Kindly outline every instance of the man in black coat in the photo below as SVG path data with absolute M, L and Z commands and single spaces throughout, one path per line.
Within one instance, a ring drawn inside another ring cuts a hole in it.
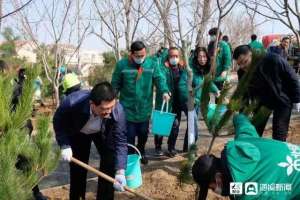
M 289 125 L 293 105 L 299 113 L 300 109 L 300 87 L 298 78 L 294 70 L 289 65 L 285 59 L 276 54 L 268 53 L 259 61 L 248 87 L 248 94 L 251 99 L 257 99 L 260 105 L 264 106 L 273 111 L 273 139 L 284 141 L 286 141 Z M 250 46 L 246 45 L 240 45 L 234 51 L 233 56 L 240 68 L 238 72 L 239 81 L 243 75 L 243 74 L 247 72 L 252 60 L 252 54 Z M 256 125 L 257 132 L 262 135 L 269 117 L 257 127 Z
M 124 191 L 124 186 L 126 185 L 125 172 L 127 160 L 127 149 L 126 126 L 125 114 L 122 105 L 117 102 L 115 93 L 109 82 L 103 82 L 94 86 L 91 91 L 81 90 L 69 94 L 63 101 L 55 113 L 53 123 L 57 141 L 61 149 L 62 159 L 70 162 L 72 157 L 74 157 L 88 164 L 91 142 L 94 143 L 101 157 L 100 170 L 110 176 L 114 176 L 117 183 L 113 184 L 99 177 L 98 186 L 97 200 L 114 200 L 114 188 L 119 191 Z M 74 200 L 85 199 L 86 183 L 87 170 L 71 162 L 70 165 L 70 200 Z

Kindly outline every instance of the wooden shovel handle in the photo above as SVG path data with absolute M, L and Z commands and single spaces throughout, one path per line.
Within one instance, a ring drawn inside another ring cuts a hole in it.
M 114 183 L 116 182 L 115 179 L 96 169 L 77 159 L 73 157 L 71 159 L 72 163 L 73 162 L 89 171 L 93 172 L 94 173 L 98 176 L 112 183 Z M 132 189 L 126 186 L 124 186 L 124 189 L 129 192 L 133 194 L 146 200 L 153 200 L 153 199 L 142 194 L 138 193 Z

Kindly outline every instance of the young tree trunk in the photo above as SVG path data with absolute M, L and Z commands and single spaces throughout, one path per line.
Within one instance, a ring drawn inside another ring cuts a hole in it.
M 154 2 L 160 14 L 161 19 L 163 23 L 164 31 L 164 36 L 165 34 L 164 41 L 164 46 L 166 47 L 170 46 L 169 47 L 174 45 L 174 41 L 172 32 L 172 28 L 171 24 L 169 20 L 170 7 L 171 7 L 173 0 L 164 1 L 163 6 L 162 3 L 158 0 L 154 0 Z
M 195 143 L 195 122 L 194 97 L 194 93 L 192 84 L 193 78 L 193 72 L 190 66 L 189 65 L 189 55 L 188 55 L 190 51 L 190 43 L 185 40 L 183 35 L 181 19 L 180 4 L 179 0 L 174 0 L 176 5 L 177 11 L 177 18 L 179 33 L 182 46 L 182 52 L 184 61 L 186 65 L 188 77 L 187 85 L 188 87 L 188 100 L 187 104 L 188 114 L 188 149 L 190 149 L 190 146 Z
M 196 42 L 196 46 L 203 46 L 204 44 L 203 36 L 206 29 L 205 29 L 208 23 L 208 20 L 210 16 L 211 6 L 211 0 L 204 0 L 203 4 L 201 20 L 199 25 L 197 29 L 198 33 L 197 32 Z
M 54 95 L 55 103 L 56 108 L 58 108 L 60 104 L 59 91 L 59 86 L 58 86 L 55 84 L 53 84 Z
M 131 21 L 130 14 L 131 12 L 132 0 L 125 0 L 124 2 L 124 6 L 126 21 L 125 29 L 125 33 L 126 47 L 127 51 L 130 51 L 131 39 L 130 31 L 131 29 Z

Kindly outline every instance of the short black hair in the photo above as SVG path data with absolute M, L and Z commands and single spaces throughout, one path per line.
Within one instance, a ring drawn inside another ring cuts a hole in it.
M 251 47 L 248 45 L 241 45 L 237 47 L 234 49 L 233 55 L 233 59 L 236 60 L 237 60 L 240 55 L 244 55 L 248 53 L 250 50 L 251 52 Z
M 253 41 L 257 39 L 257 35 L 256 34 L 252 34 L 251 37 L 252 42 Z
M 208 183 L 214 180 L 215 177 L 214 176 L 217 171 L 220 171 L 221 166 L 220 159 L 216 157 L 212 154 L 208 155 L 209 154 L 205 154 L 201 156 L 194 162 L 194 163 L 192 167 L 192 174 L 194 179 L 197 183 L 201 185 L 203 183 Z
M 20 68 L 18 71 L 18 76 L 19 80 L 24 80 L 25 79 L 25 75 L 26 69 L 24 68 Z
M 115 99 L 116 97 L 116 93 L 114 89 L 110 83 L 106 81 L 104 82 L 102 82 L 95 85 L 91 91 L 90 96 L 90 100 L 97 106 L 101 104 L 103 100 L 104 101 L 111 101 Z
M 136 41 L 132 43 L 130 49 L 130 50 L 133 54 L 134 51 L 139 51 L 147 47 L 145 45 L 142 41 Z
M 229 41 L 229 37 L 226 35 L 225 34 L 222 38 L 222 40 L 228 42 Z
M 193 178 L 195 181 L 200 187 L 199 198 L 197 199 L 206 199 L 207 194 L 209 185 L 209 183 L 214 182 L 215 178 L 215 174 L 222 171 L 222 166 L 221 159 L 216 157 L 215 156 L 211 154 L 209 155 L 205 154 L 205 155 L 200 156 L 194 163 L 192 167 L 192 172 Z
M 218 28 L 216 27 L 212 28 L 211 28 L 208 33 L 210 36 L 215 35 L 217 35 Z M 222 35 L 222 33 L 223 32 L 219 31 L 219 35 Z

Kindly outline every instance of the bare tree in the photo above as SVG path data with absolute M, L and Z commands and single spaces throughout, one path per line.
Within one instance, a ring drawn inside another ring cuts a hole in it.
M 255 25 L 253 24 L 255 24 L 254 20 L 255 22 L 255 17 L 257 13 L 256 11 L 258 6 L 256 4 L 255 6 L 252 11 L 251 9 L 250 11 L 250 9 L 246 7 L 246 11 L 248 16 L 249 16 L 251 26 L 252 34 L 254 33 L 255 29 Z
M 1 3 L 0 7 L 1 5 L 1 11 L 0 20 L 14 14 L 18 12 L 30 4 L 33 0 L 30 0 L 25 3 L 24 4 L 19 6 L 20 7 L 14 8 L 16 9 L 6 14 L 2 15 L 2 11 L 3 1 L 1 0 L 0 5 Z M 0 22 L 1 24 L 1 20 Z
M 165 47 L 174 45 L 174 40 L 172 28 L 172 25 L 170 21 L 170 11 L 173 1 L 174 0 L 154 0 L 155 5 L 158 10 L 163 23 L 164 31 L 164 35 L 167 37 L 164 37 L 164 45 Z
M 94 30 L 93 29 L 93 33 L 103 41 L 107 45 L 113 49 L 116 59 L 118 60 L 122 57 L 120 56 L 121 48 L 121 44 L 124 38 L 125 40 L 125 46 L 127 51 L 130 51 L 130 46 L 132 42 L 136 37 L 137 31 L 142 18 L 150 11 L 148 10 L 143 12 L 146 6 L 146 2 L 139 0 L 135 1 L 131 0 L 124 0 L 120 1 L 112 0 L 106 0 L 102 1 L 93 0 L 94 7 L 96 8 L 96 26 L 100 26 L 100 31 Z
M 132 0 L 123 0 L 123 4 L 125 13 L 125 21 L 127 21 L 123 24 L 125 24 L 125 34 L 126 48 L 129 52 L 130 49 L 130 46 L 132 38 L 130 37 L 131 25 L 132 24 L 131 19 L 132 21 L 131 16 Z
M 190 66 L 188 61 L 189 59 L 189 54 L 191 47 L 191 43 L 187 42 L 187 38 L 184 37 L 181 18 L 180 4 L 180 0 L 174 0 L 175 4 L 176 4 L 177 16 L 177 21 L 179 32 L 179 34 L 182 46 L 181 49 L 185 63 L 186 63 L 188 78 L 187 84 L 189 93 L 187 105 L 188 109 L 188 146 L 189 146 L 195 143 L 195 125 L 194 121 L 195 117 L 194 106 L 194 93 L 192 84 L 193 76 L 193 72 Z
M 30 19 L 30 15 L 25 12 L 19 12 L 19 19 L 21 23 L 21 30 L 24 34 L 24 36 L 31 40 L 41 56 L 44 71 L 46 75 L 48 81 L 52 84 L 54 93 L 54 98 L 56 106 L 60 105 L 59 104 L 59 96 L 60 76 L 60 72 L 59 68 L 64 64 L 68 64 L 71 58 L 70 57 L 68 61 L 64 60 L 64 51 L 65 53 L 64 45 L 64 41 L 71 41 L 72 34 L 67 32 L 72 30 L 71 25 L 67 23 L 69 18 L 76 18 L 76 13 L 72 11 L 73 6 L 72 1 L 65 0 L 61 1 L 54 0 L 50 1 L 41 0 L 41 3 L 43 10 L 41 10 L 41 6 L 30 7 L 31 11 L 35 8 L 36 12 L 40 19 L 37 23 L 32 23 Z M 42 31 L 47 31 L 48 36 L 52 39 L 52 45 L 51 49 L 54 56 L 54 67 L 51 63 L 48 58 L 49 52 L 49 48 L 45 48 L 41 46 L 38 36 Z M 77 45 L 73 50 L 74 51 L 72 57 L 80 47 L 84 39 L 89 28 L 90 24 L 89 23 L 84 25 L 83 32 L 80 41 Z M 18 7 L 19 2 L 16 0 L 14 0 L 14 6 Z
M 100 0 L 102 1 L 93 0 L 94 5 L 96 9 L 96 13 L 98 17 L 97 21 L 100 23 L 100 31 L 93 30 L 92 32 L 98 37 L 107 45 L 113 49 L 116 59 L 117 60 L 119 60 L 121 56 L 120 55 L 120 39 L 123 35 L 122 36 L 123 32 L 120 26 L 120 17 L 119 17 L 122 11 L 119 7 L 119 5 L 117 5 L 113 2 L 110 0 Z
M 210 0 L 203 0 L 203 4 L 201 14 L 198 11 L 197 14 L 200 19 L 201 19 L 199 24 L 197 28 L 196 46 L 202 46 L 204 45 L 203 36 L 205 32 L 207 26 L 210 18 L 211 17 L 213 12 L 211 12 L 212 8 L 212 1 Z M 200 5 L 199 3 L 197 7 Z M 200 10 L 199 8 L 198 10 Z
M 290 29 L 294 34 L 297 40 L 298 46 L 300 46 L 300 37 L 299 33 L 300 27 L 300 20 L 299 3 L 297 0 L 293 1 L 294 5 L 287 0 L 276 0 L 278 1 L 263 0 L 257 1 L 259 0 L 239 0 L 239 2 L 247 8 L 269 19 L 276 20 L 280 22 Z M 293 19 L 296 19 L 297 23 L 295 23 Z
M 216 63 L 217 53 L 218 49 L 217 46 L 219 42 L 220 29 L 222 21 L 226 15 L 228 15 L 230 11 L 231 11 L 238 1 L 239 0 L 229 0 L 223 1 L 223 4 L 221 4 L 220 0 L 217 0 L 218 13 L 219 13 L 218 17 L 217 28 L 216 40 L 214 44 L 214 51 L 212 61 L 212 65 L 210 71 L 212 77 L 215 77 L 216 67 Z M 213 134 L 213 136 L 212 140 L 208 149 L 208 153 L 210 153 L 211 150 L 216 137 L 217 137 L 217 132 L 214 131 L 212 134 Z
M 250 36 L 251 34 L 256 33 L 257 35 L 258 29 L 258 25 L 255 20 L 251 20 L 253 19 L 249 16 L 244 14 L 245 13 L 240 13 L 236 14 L 232 13 L 225 17 L 222 24 L 223 30 L 223 31 L 227 33 L 225 34 L 229 36 L 230 42 L 233 48 L 241 44 L 246 44 L 249 42 Z M 239 24 L 239 26 L 232 26 L 232 22 L 236 23 L 234 24 Z
M 223 1 L 222 0 L 223 4 L 221 4 L 220 0 L 217 0 L 218 14 L 219 12 L 217 23 L 217 31 L 216 38 L 217 38 L 215 43 L 214 44 L 214 50 L 212 62 L 211 71 L 212 75 L 215 76 L 216 65 L 217 47 L 217 46 L 219 42 L 220 29 L 222 21 L 226 15 L 228 15 L 230 11 L 231 11 L 238 1 L 239 0 L 229 0 Z

